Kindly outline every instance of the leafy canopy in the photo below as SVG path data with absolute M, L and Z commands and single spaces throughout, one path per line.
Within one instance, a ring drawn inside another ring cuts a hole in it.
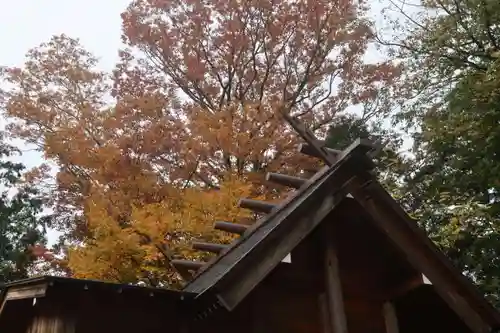
M 46 229 L 50 224 L 51 216 L 43 213 L 44 203 L 38 190 L 29 184 L 23 182 L 22 173 L 25 168 L 22 164 L 11 161 L 17 150 L 6 143 L 2 135 L 0 146 L 0 185 L 1 189 L 0 196 L 0 282 L 6 282 L 26 278 L 31 274 L 36 274 L 38 266 L 38 259 L 43 256 L 47 256 L 44 249 L 46 242 Z

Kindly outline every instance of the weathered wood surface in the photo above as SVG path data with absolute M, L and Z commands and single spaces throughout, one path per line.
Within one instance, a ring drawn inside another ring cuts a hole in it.
M 347 333 L 395 333 L 395 320 L 402 328 L 398 332 L 413 333 L 422 332 L 437 333 L 448 332 L 471 333 L 462 321 L 451 312 L 442 301 L 438 302 L 427 294 L 425 287 L 434 288 L 424 283 L 421 273 L 413 268 L 391 242 L 388 237 L 367 219 L 359 205 L 352 199 L 346 199 L 337 209 L 329 214 L 325 221 L 333 226 L 331 232 L 319 227 L 292 250 L 291 264 L 281 263 L 230 313 L 221 312 L 219 317 L 206 318 L 195 325 L 192 332 L 239 332 L 246 333 L 263 332 L 322 333 L 329 332 L 330 324 L 325 324 L 327 281 L 327 276 L 324 267 L 324 236 L 333 238 L 338 259 L 338 273 L 340 277 L 346 318 L 345 325 Z M 394 310 L 390 319 L 383 305 L 393 300 Z M 422 330 L 407 329 L 416 322 Z M 418 300 L 418 306 L 412 307 L 411 300 Z
M 323 157 L 319 154 L 318 154 L 316 149 L 312 146 L 306 143 L 298 145 L 298 152 L 299 152 L 306 155 L 318 158 L 322 158 Z M 333 156 L 338 156 L 341 152 L 341 150 L 339 150 L 328 148 L 324 148 L 325 151 L 329 153 Z M 324 145 L 324 141 L 318 141 L 319 144 Z
M 199 262 L 195 261 L 178 259 L 171 260 L 171 264 L 175 267 L 183 269 L 191 270 L 196 271 L 204 266 L 206 264 L 203 262 Z
M 304 185 L 307 181 L 307 179 L 302 178 L 293 176 L 285 175 L 277 173 L 268 173 L 266 176 L 266 180 L 280 185 L 298 189 Z
M 5 294 L 5 301 L 27 298 L 32 298 L 41 297 L 45 296 L 46 291 L 48 286 L 47 283 L 40 283 L 40 284 L 23 287 L 18 287 L 9 289 Z
M 274 204 L 268 202 L 250 199 L 243 198 L 239 200 L 238 205 L 239 207 L 252 210 L 254 212 L 267 214 L 272 212 L 277 206 L 278 205 Z
M 15 333 L 104 333 L 114 332 L 129 333 L 143 332 L 158 333 L 168 331 L 177 332 L 182 317 L 185 312 L 180 300 L 180 296 L 177 292 L 91 281 L 57 278 L 31 279 L 30 283 L 21 283 L 17 285 L 9 286 L 7 290 L 19 288 L 25 291 L 31 289 L 36 292 L 38 281 L 46 282 L 49 286 L 45 294 L 41 297 L 33 298 L 26 292 L 26 298 L 19 298 L 8 300 L 0 313 L 0 332 Z
M 71 307 L 67 306 L 71 304 L 65 304 L 65 302 L 51 302 L 51 300 L 46 298 L 41 298 L 36 300 L 36 302 L 33 306 L 33 318 L 27 330 L 27 333 L 77 333 L 76 320 L 76 315 Z
M 224 255 L 215 259 L 208 268 L 201 272 L 193 282 L 187 285 L 185 290 L 196 293 L 204 293 L 212 287 L 218 290 L 218 297 L 229 310 L 235 307 L 298 243 L 302 239 L 307 236 L 336 205 L 345 196 L 344 187 L 357 169 L 364 170 L 373 168 L 373 164 L 369 159 L 360 157 L 372 148 L 363 141 L 358 140 L 342 152 L 333 168 L 325 168 L 308 181 L 308 185 L 304 187 L 294 195 L 288 198 L 276 208 L 264 209 L 270 213 L 252 232 L 247 234 L 240 242 L 236 242 Z M 248 200 L 247 207 L 256 210 L 264 204 Z M 307 211 L 311 211 L 311 215 L 303 215 Z
M 217 230 L 225 231 L 226 232 L 238 234 L 240 235 L 244 233 L 248 228 L 248 226 L 246 225 L 239 224 L 235 223 L 220 221 L 219 221 L 215 223 L 214 228 Z
M 227 245 L 211 243 L 201 242 L 193 242 L 192 245 L 193 249 L 201 251 L 210 252 L 219 254 L 220 253 L 228 247 Z
M 294 117 L 286 113 L 282 113 L 283 117 L 305 142 L 307 144 L 311 147 L 311 150 L 315 152 L 319 158 L 331 165 L 336 162 L 335 156 L 330 153 L 324 146 L 324 142 L 318 140 L 312 131 L 303 123 L 296 117 Z
M 394 304 L 391 302 L 385 302 L 383 308 L 386 330 L 387 333 L 399 333 L 399 326 L 398 322 L 397 313 Z
M 27 333 L 31 321 L 33 310 L 33 299 L 19 299 L 21 300 L 9 301 L 4 303 L 0 310 L 0 332 L 19 333 Z
M 324 255 L 325 261 L 324 265 L 325 275 L 325 285 L 327 300 L 329 320 L 332 333 L 347 333 L 346 313 L 344 306 L 344 294 L 342 290 L 342 283 L 340 273 L 337 253 L 333 237 L 327 234 L 324 243 L 325 251 Z M 333 228 L 325 228 L 326 231 L 333 232 Z

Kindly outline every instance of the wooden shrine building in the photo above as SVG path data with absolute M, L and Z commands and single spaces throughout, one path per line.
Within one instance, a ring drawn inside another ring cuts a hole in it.
M 205 263 L 176 260 L 172 263 L 189 282 L 180 292 L 64 278 L 44 277 L 8 284 L 3 289 L 0 312 L 0 333 L 162 333 L 166 332 L 199 333 L 282 333 L 492 333 L 500 329 L 500 314 L 487 302 L 470 281 L 454 268 L 417 225 L 382 187 L 372 174 L 374 165 L 370 157 L 373 146 L 360 139 L 342 152 L 323 148 L 316 139 L 303 134 L 308 144 L 301 147 L 301 152 L 324 159 L 326 166 L 309 179 L 269 173 L 268 179 L 297 190 L 279 205 L 245 199 L 240 202 L 240 206 L 262 213 L 263 217 L 251 227 L 227 222 L 217 222 L 215 228 L 242 235 L 230 246 L 195 242 L 195 249 L 219 253 L 212 261 Z

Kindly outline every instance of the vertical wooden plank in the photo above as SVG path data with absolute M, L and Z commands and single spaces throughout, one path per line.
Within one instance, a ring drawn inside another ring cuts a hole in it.
M 28 333 L 76 333 L 76 321 L 72 312 L 67 305 L 57 303 L 57 301 L 51 301 L 47 299 L 42 299 L 34 306 L 36 307 L 34 315 L 28 329 Z
M 397 317 L 396 312 L 394 305 L 390 302 L 386 302 L 383 306 L 383 311 L 385 322 L 386 329 L 386 333 L 399 333 L 399 329 Z
M 330 239 L 326 241 L 325 252 L 326 293 L 327 297 L 327 302 L 329 311 L 330 325 L 332 328 L 333 333 L 347 333 L 347 326 L 344 305 L 341 283 L 338 265 L 338 260 L 336 250 L 330 237 Z
M 0 295 L 0 315 L 2 314 L 5 307 L 7 301 L 5 297 L 1 297 Z
M 320 312 L 321 325 L 322 329 L 322 333 L 332 333 L 332 329 L 330 325 L 331 325 L 328 307 L 326 293 L 325 295 L 324 293 L 319 295 L 318 299 Z

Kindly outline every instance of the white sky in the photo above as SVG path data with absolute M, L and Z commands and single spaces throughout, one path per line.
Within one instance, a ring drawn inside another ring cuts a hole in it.
M 84 1 L 66 0 L 0 0 L 1 7 L 0 16 L 0 64 L 5 65 L 17 65 L 22 64 L 26 51 L 31 48 L 50 39 L 52 35 L 64 33 L 72 37 L 80 38 L 84 46 L 90 51 L 102 58 L 102 67 L 111 69 L 116 59 L 116 52 L 120 44 L 121 22 L 120 14 L 126 7 L 130 0 L 112 0 L 108 1 L 88 0 Z

